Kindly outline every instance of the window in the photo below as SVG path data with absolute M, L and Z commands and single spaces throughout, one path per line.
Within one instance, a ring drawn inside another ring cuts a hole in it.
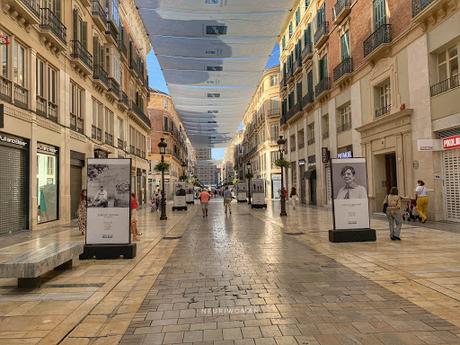
M 278 151 L 272 151 L 271 154 L 271 166 L 272 168 L 276 167 L 275 163 L 280 157 L 280 152 Z
M 118 139 L 122 141 L 124 141 L 125 137 L 124 132 L 124 123 L 123 119 L 119 118 L 118 119 Z
M 37 58 L 36 63 L 36 93 L 38 97 L 45 98 L 46 96 L 45 88 L 46 82 L 46 63 L 42 60 L 39 58 Z
M 44 6 L 42 7 L 50 9 L 58 19 L 61 19 L 61 0 L 44 0 L 43 3 Z
M 459 62 L 457 45 L 442 52 L 437 56 L 438 68 L 438 82 L 441 82 L 454 76 L 458 75 L 458 70 Z
M 272 141 L 277 141 L 279 136 L 279 125 L 277 124 L 272 124 L 270 128 L 270 137 Z
M 380 116 L 385 114 L 389 112 L 391 108 L 391 94 L 390 81 L 389 79 L 374 88 L 375 98 L 375 116 Z
M 316 19 L 316 28 L 318 29 L 322 27 L 325 24 L 326 20 L 326 14 L 325 3 L 318 9 Z
M 73 40 L 80 42 L 83 47 L 87 49 L 87 22 L 84 22 L 78 10 L 74 8 L 73 13 L 73 17 L 72 21 L 73 29 Z
M 37 173 L 36 178 L 37 184 L 36 195 L 38 204 L 37 215 L 37 223 L 43 223 L 53 221 L 58 219 L 58 196 L 59 192 L 58 175 L 58 148 L 39 143 L 37 145 Z
M 270 86 L 274 86 L 278 84 L 279 83 L 278 79 L 278 75 L 276 73 L 275 75 L 271 75 L 270 78 Z
M 83 133 L 84 131 L 84 90 L 78 86 L 75 82 L 71 81 L 70 104 L 70 127 L 74 130 Z
M 328 77 L 327 64 L 327 55 L 324 55 L 319 61 L 319 79 L 320 81 Z
M 289 140 L 290 148 L 290 152 L 292 152 L 296 150 L 296 141 L 295 134 L 294 134 L 290 136 L 290 142 Z
M 282 50 L 285 50 L 286 48 L 286 38 L 287 37 L 283 36 L 282 41 Z
M 295 22 L 296 26 L 298 26 L 300 22 L 300 7 L 299 7 L 296 12 L 295 15 Z
M 168 100 L 164 99 L 163 102 L 163 109 L 166 110 L 168 109 Z
M 9 51 L 8 47 L 10 46 L 6 45 L 0 45 L 0 76 L 1 76 L 8 79 L 9 69 Z M 0 30 L 0 35 L 2 35 L 8 37 L 8 35 Z
M 309 6 L 310 2 L 310 0 L 305 0 L 305 8 L 306 10 Z
M 103 104 L 94 98 L 92 98 L 92 110 L 93 114 L 92 131 L 92 137 L 93 139 L 102 140 L 103 117 Z
M 13 82 L 18 85 L 22 87 L 26 86 L 25 74 L 26 56 L 26 48 L 19 43 L 15 40 L 13 43 Z
M 169 118 L 167 116 L 163 116 L 163 131 L 168 132 L 169 130 Z
M 289 24 L 289 26 L 288 30 L 289 36 L 287 37 L 291 38 L 293 33 L 293 25 L 291 21 Z
M 341 53 L 342 61 L 349 58 L 350 56 L 349 34 L 349 33 L 348 29 L 341 37 Z
M 315 142 L 315 128 L 314 123 L 312 123 L 307 126 L 307 144 L 310 145 L 314 144 Z
M 109 21 L 113 22 L 118 28 L 120 25 L 120 18 L 119 13 L 118 0 L 108 0 L 107 3 L 107 15 L 108 21 Z
M 323 139 L 327 139 L 329 136 L 329 115 L 327 114 L 325 115 L 323 115 L 321 119 L 322 133 L 322 137 Z
M 113 145 L 114 123 L 114 116 L 113 112 L 109 109 L 105 107 L 105 142 L 110 145 Z
M 302 100 L 302 83 L 301 81 L 296 84 L 296 95 L 297 103 L 301 102 Z
M 385 0 L 374 0 L 373 3 L 374 30 L 376 30 L 383 25 L 386 24 L 386 7 Z
M 300 129 L 302 130 L 298 131 L 297 138 L 298 149 L 300 149 L 304 148 L 305 143 L 303 142 L 305 141 L 304 134 L 304 129 Z
M 293 162 L 291 162 L 291 169 L 292 185 L 293 186 L 295 187 L 297 182 L 297 165 L 295 161 Z
M 226 35 L 227 33 L 227 26 L 219 25 L 207 25 L 206 28 L 206 34 L 209 35 Z
M 52 67 L 47 64 L 48 63 L 37 56 L 36 65 L 36 113 L 41 116 L 46 117 L 56 122 L 58 114 L 57 109 L 57 84 L 58 80 L 57 76 L 58 72 Z
M 337 110 L 337 132 L 339 133 L 348 130 L 352 128 L 351 111 L 350 103 L 341 107 Z
M 311 25 L 310 22 L 304 32 L 304 47 L 307 49 L 311 50 Z
M 50 66 L 48 66 L 48 101 L 53 104 L 57 106 L 57 81 L 58 83 L 57 76 L 57 71 L 53 68 Z

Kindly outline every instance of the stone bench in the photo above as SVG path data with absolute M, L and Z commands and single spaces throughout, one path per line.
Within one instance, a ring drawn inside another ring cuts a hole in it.
M 83 253 L 83 243 L 56 243 L 47 245 L 38 249 L 17 255 L 7 259 L 6 261 L 0 262 L 0 278 L 18 278 L 18 288 L 35 288 L 41 286 L 41 276 L 46 273 L 54 269 L 67 269 L 72 267 L 73 260 Z

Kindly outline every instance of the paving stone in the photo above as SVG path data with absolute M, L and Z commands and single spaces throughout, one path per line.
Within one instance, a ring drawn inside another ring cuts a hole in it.
M 184 332 L 170 332 L 168 333 L 164 333 L 165 335 L 163 340 L 163 344 L 178 344 L 183 342 L 183 338 Z
M 242 335 L 241 328 L 227 328 L 223 329 L 223 336 L 224 340 L 233 340 L 242 339 Z

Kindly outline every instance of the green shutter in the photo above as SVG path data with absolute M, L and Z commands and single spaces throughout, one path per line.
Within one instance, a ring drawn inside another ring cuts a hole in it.
M 78 40 L 78 13 L 77 9 L 74 9 L 72 15 L 72 20 L 73 34 L 73 38 L 74 40 Z
M 88 46 L 87 39 L 87 22 L 83 22 L 82 20 L 81 25 L 81 34 L 80 32 L 81 38 L 81 42 L 84 48 L 85 47 L 87 50 L 87 44 Z
M 386 11 L 385 0 L 374 0 L 373 5 L 374 25 L 374 30 L 378 29 L 382 25 L 386 24 Z

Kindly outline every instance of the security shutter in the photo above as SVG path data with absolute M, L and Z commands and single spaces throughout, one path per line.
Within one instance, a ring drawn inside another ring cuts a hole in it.
M 27 167 L 27 151 L 15 148 L 0 145 L 0 172 L 0 234 L 3 234 L 27 229 L 28 225 L 28 193 L 27 188 L 28 184 Z
M 446 205 L 446 212 L 447 220 L 452 221 L 460 222 L 460 149 L 445 151 L 443 153 L 445 185 Z
M 332 189 L 331 182 L 331 167 L 328 165 L 325 170 L 326 174 L 326 200 L 327 204 L 330 204 L 331 202 L 331 196 L 332 192 L 331 189 Z

